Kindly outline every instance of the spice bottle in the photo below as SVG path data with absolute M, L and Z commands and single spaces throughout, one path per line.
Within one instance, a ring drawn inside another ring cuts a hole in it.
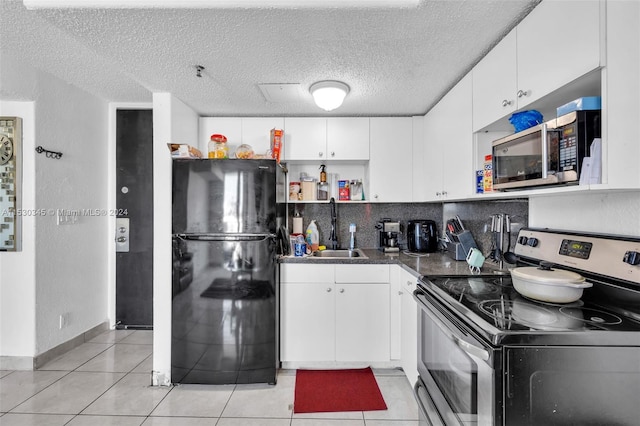
M 213 134 L 210 138 L 208 145 L 208 158 L 213 159 L 224 159 L 228 158 L 228 152 L 227 139 L 224 135 L 218 134 Z
M 326 170 L 325 172 L 326 166 L 323 164 L 321 164 L 320 169 L 320 182 L 326 182 Z
M 326 181 L 327 175 L 325 171 L 326 167 L 323 163 L 320 167 L 321 172 L 320 173 L 320 181 L 317 185 L 317 200 L 328 200 L 328 191 L 329 187 Z

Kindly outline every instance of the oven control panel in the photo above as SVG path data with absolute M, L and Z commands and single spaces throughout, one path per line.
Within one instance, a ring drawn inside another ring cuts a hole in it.
M 578 269 L 588 272 L 612 277 L 640 284 L 640 239 L 637 238 L 566 233 L 559 231 L 539 230 L 523 228 L 519 233 L 516 246 L 514 251 L 517 255 L 537 260 L 552 262 L 556 265 Z
M 580 259 L 588 259 L 593 245 L 592 243 L 575 240 L 564 239 L 562 242 L 559 253 L 561 255 L 579 258 Z

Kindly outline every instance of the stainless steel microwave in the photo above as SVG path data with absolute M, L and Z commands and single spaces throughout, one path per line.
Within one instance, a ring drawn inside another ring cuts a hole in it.
M 565 184 L 578 183 L 584 157 L 589 157 L 590 146 L 594 138 L 600 138 L 600 110 L 589 110 L 585 111 L 575 111 L 509 136 L 496 140 L 492 143 L 493 179 L 493 188 L 499 190 L 519 189 L 544 185 Z

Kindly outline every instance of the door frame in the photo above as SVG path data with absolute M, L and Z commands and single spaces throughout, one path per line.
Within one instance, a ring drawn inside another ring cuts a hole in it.
M 116 133 L 117 119 L 116 114 L 117 110 L 130 109 L 144 109 L 153 110 L 153 103 L 133 103 L 111 102 L 108 105 L 108 136 L 107 159 L 107 168 L 108 172 L 107 181 L 107 207 L 109 211 L 113 211 L 117 208 L 116 204 L 117 176 L 116 151 Z M 108 290 L 107 299 L 108 303 L 107 310 L 110 329 L 115 329 L 116 313 L 116 246 L 115 247 L 116 216 L 109 217 L 107 233 L 108 237 L 107 274 L 107 286 Z

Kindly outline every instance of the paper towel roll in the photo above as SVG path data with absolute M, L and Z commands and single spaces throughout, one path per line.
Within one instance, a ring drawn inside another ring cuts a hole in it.
M 293 234 L 302 234 L 303 232 L 303 217 L 299 216 L 295 216 L 297 217 L 293 217 Z

